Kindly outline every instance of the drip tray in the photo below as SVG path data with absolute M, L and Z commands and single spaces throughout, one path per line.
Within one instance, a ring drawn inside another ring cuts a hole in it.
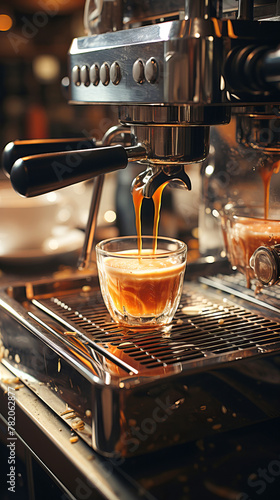
M 106 455 L 130 456 L 202 437 L 206 434 L 223 431 L 273 417 L 279 413 L 279 392 L 280 372 L 280 323 L 240 304 L 229 295 L 218 293 L 202 285 L 186 283 L 179 308 L 171 325 L 153 330 L 122 329 L 111 320 L 99 291 L 97 277 L 88 278 L 42 283 L 35 283 L 3 290 L 0 297 L 0 320 L 3 362 L 57 412 L 58 405 L 53 403 L 56 398 L 72 410 L 85 424 L 87 435 L 79 434 L 97 450 Z
M 77 332 L 83 342 L 95 347 L 116 364 L 135 373 L 159 372 L 176 371 L 176 366 L 179 362 L 181 370 L 183 365 L 196 368 L 252 355 L 261 352 L 269 352 L 274 345 L 280 341 L 280 324 L 264 318 L 234 304 L 222 299 L 219 303 L 210 301 L 198 293 L 184 293 L 179 309 L 171 326 L 166 327 L 159 330 L 125 330 L 116 326 L 111 320 L 99 292 L 95 290 L 88 293 L 82 292 L 79 297 L 75 294 L 33 299 L 32 304 L 60 322 L 68 330 Z

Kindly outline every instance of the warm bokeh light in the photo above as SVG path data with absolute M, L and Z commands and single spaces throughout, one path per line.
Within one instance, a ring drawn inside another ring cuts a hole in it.
M 106 222 L 111 223 L 115 221 L 116 219 L 116 215 L 115 211 L 111 210 L 107 210 L 104 215 L 104 218 Z
M 9 15 L 5 14 L 0 14 L 0 31 L 7 31 L 12 27 L 13 23 L 12 19 Z
M 49 82 L 53 81 L 59 77 L 60 71 L 60 65 L 59 61 L 56 56 L 46 54 L 46 55 L 42 54 L 33 59 L 33 71 L 37 78 L 43 82 Z

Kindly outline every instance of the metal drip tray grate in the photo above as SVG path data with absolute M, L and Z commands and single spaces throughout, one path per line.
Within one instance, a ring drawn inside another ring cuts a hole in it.
M 253 282 L 250 290 L 246 286 L 246 278 L 239 272 L 228 275 L 224 275 L 218 274 L 217 276 L 205 277 L 200 278 L 201 283 L 207 284 L 209 286 L 228 293 L 252 303 L 265 310 L 266 309 L 278 314 L 280 313 L 280 286 L 264 287 L 257 291 L 256 284 Z
M 75 331 L 87 345 L 100 349 L 103 354 L 107 354 L 109 358 L 115 357 L 127 370 L 132 369 L 139 371 L 168 371 L 180 363 L 181 369 L 184 364 L 191 364 L 196 367 L 239 359 L 267 352 L 271 352 L 280 348 L 280 324 L 239 306 L 224 298 L 217 301 L 209 300 L 206 295 L 198 293 L 183 293 L 182 300 L 172 324 L 159 330 L 125 330 L 112 322 L 99 292 L 95 290 L 88 293 L 58 295 L 47 298 L 37 298 L 32 301 L 34 305 L 60 322 L 66 330 Z

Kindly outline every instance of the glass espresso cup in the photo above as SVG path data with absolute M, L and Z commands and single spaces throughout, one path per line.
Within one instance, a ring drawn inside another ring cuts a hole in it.
M 116 322 L 129 327 L 146 327 L 166 325 L 171 322 L 179 304 L 182 292 L 186 264 L 187 248 L 185 243 L 171 238 L 157 237 L 157 250 L 153 253 L 154 238 L 150 236 L 142 236 L 142 251 L 138 254 L 137 237 L 126 236 L 105 240 L 97 244 L 96 249 L 97 266 L 102 296 L 111 316 Z
M 238 206 L 229 206 L 229 208 L 225 207 L 221 214 L 221 222 L 227 256 L 233 268 L 236 268 L 246 276 L 247 286 L 249 289 L 251 280 L 254 279 L 254 272 L 250 265 L 251 256 L 258 247 L 263 246 L 270 247 L 280 243 L 280 232 L 279 209 L 275 207 L 271 209 L 269 219 L 263 219 L 263 207 L 255 206 L 244 207 Z

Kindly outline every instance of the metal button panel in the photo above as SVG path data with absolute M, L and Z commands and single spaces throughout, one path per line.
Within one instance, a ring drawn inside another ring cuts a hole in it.
M 118 85 L 121 80 L 121 65 L 116 61 L 114 61 L 111 66 L 108 62 L 103 62 L 99 68 L 99 63 L 93 63 L 90 67 L 86 65 L 78 66 L 80 65 L 75 65 L 72 69 L 72 81 L 75 86 L 79 86 L 82 84 L 86 86 L 92 85 L 97 86 L 101 82 L 106 87 L 111 81 L 114 85 Z M 158 63 L 154 57 L 152 57 L 145 63 L 142 59 L 138 58 L 133 64 L 132 69 L 132 76 L 134 81 L 139 84 L 142 84 L 146 81 L 151 84 L 155 84 L 158 78 L 159 68 Z

